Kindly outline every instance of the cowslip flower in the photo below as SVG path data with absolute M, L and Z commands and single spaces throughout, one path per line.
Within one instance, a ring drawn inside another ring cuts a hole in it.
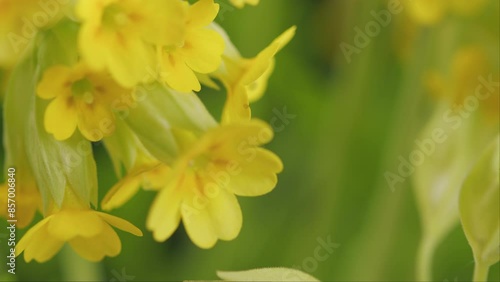
M 488 0 L 449 0 L 445 1 L 424 0 L 404 2 L 411 17 L 411 18 L 420 24 L 425 25 L 434 25 L 441 21 L 446 16 L 449 11 L 462 16 L 470 16 L 475 14 L 483 8 L 487 4 Z
M 200 91 L 201 86 L 196 74 L 206 74 L 215 71 L 221 63 L 221 57 L 224 51 L 224 41 L 220 35 L 215 31 L 207 27 L 215 18 L 219 10 L 219 5 L 212 0 L 200 0 L 188 8 L 187 18 L 185 24 L 185 40 L 181 46 L 158 46 L 158 54 L 160 65 L 160 76 L 170 87 L 181 92 Z
M 274 56 L 291 41 L 295 34 L 296 27 L 291 27 L 277 38 L 267 47 L 255 57 L 251 59 L 243 58 L 229 40 L 227 35 L 220 28 L 216 28 L 224 37 L 228 46 L 223 57 L 223 66 L 211 75 L 222 81 L 227 90 L 227 97 L 223 112 L 223 122 L 232 122 L 236 121 L 247 120 L 251 118 L 251 111 L 248 104 L 261 98 L 266 89 L 267 82 L 273 70 L 275 62 Z
M 153 65 L 154 49 L 149 44 L 173 46 L 180 45 L 184 39 L 184 26 L 186 15 L 186 4 L 180 0 L 150 0 L 146 1 L 128 0 L 79 0 L 75 11 L 83 23 L 79 35 L 79 48 L 84 59 L 92 69 L 100 71 L 107 69 L 122 86 L 131 87 L 135 85 L 147 76 L 147 69 Z
M 43 29 L 55 23 L 61 19 L 67 7 L 67 3 L 63 4 L 63 1 L 50 3 L 45 3 L 35 0 L 0 0 L 0 67 L 12 68 L 24 54 L 31 50 L 30 45 L 39 30 Z M 50 16 L 47 9 L 49 9 Z
M 431 94 L 435 96 L 435 98 L 442 99 L 448 102 L 453 109 L 459 111 L 460 108 L 471 95 L 477 95 L 477 89 L 482 90 L 478 93 L 488 95 L 487 100 L 480 100 L 481 107 L 479 111 L 487 116 L 489 120 L 494 121 L 498 120 L 498 104 L 499 97 L 498 88 L 487 89 L 485 90 L 477 86 L 483 84 L 484 80 L 488 80 L 488 74 L 496 73 L 491 62 L 492 57 L 482 46 L 472 45 L 459 48 L 452 58 L 450 69 L 448 74 L 444 74 L 434 70 L 428 72 L 424 79 L 426 86 Z M 491 96 L 487 93 L 491 90 Z M 499 77 L 497 72 L 496 77 Z
M 208 131 L 199 140 L 193 133 L 177 131 L 177 138 L 183 153 L 172 166 L 172 170 L 169 174 L 166 186 L 162 188 L 153 203 L 147 221 L 147 228 L 152 231 L 156 241 L 164 241 L 170 237 L 182 220 L 187 232 L 193 243 L 202 248 L 212 248 L 218 240 L 231 240 L 237 237 L 242 225 L 242 213 L 236 196 L 259 196 L 271 192 L 277 183 L 277 175 L 283 168 L 281 161 L 274 153 L 258 147 L 272 140 L 273 134 L 271 128 L 266 124 L 257 120 L 223 125 Z
M 254 6 L 258 5 L 260 0 L 230 0 L 231 4 L 238 8 L 242 8 L 246 5 L 250 5 Z
M 42 79 L 37 87 L 37 94 L 40 98 L 52 100 L 45 110 L 44 125 L 46 131 L 54 135 L 55 139 L 60 140 L 65 140 L 72 136 L 77 127 L 85 138 L 91 141 L 99 141 L 104 137 L 113 133 L 115 117 L 112 108 L 113 102 L 121 98 L 125 95 L 131 95 L 131 90 L 123 88 L 119 85 L 108 75 L 104 73 L 96 73 L 92 71 L 82 62 L 72 67 L 60 65 L 54 66 L 45 71 Z
M 130 223 L 120 218 L 107 214 L 93 210 L 79 201 L 79 199 L 67 188 L 65 196 L 65 200 L 61 208 L 53 207 L 49 215 L 30 229 L 22 238 L 17 245 L 16 250 L 16 256 L 24 252 L 24 259 L 28 262 L 34 260 L 41 263 L 50 260 L 62 247 L 66 243 L 70 244 L 74 251 L 84 258 L 90 261 L 100 261 L 106 256 L 113 257 L 119 254 L 121 250 L 121 241 L 112 226 L 137 236 L 142 236 L 142 232 L 136 227 Z

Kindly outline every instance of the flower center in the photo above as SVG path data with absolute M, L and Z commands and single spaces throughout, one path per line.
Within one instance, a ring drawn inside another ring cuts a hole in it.
M 195 158 L 196 159 L 191 159 L 188 164 L 188 165 L 192 170 L 196 172 L 196 171 L 205 170 L 208 166 L 211 161 L 211 160 L 208 156 L 204 155 L 202 155 Z
M 88 79 L 84 78 L 73 83 L 71 87 L 72 93 L 75 96 L 81 98 L 84 102 L 88 104 L 92 104 L 94 100 L 94 94 L 93 96 L 94 88 L 92 84 Z
M 130 21 L 129 17 L 127 14 L 119 4 L 111 4 L 104 9 L 102 16 L 102 21 L 103 25 L 107 27 L 112 28 L 122 27 L 126 25 L 131 22 Z

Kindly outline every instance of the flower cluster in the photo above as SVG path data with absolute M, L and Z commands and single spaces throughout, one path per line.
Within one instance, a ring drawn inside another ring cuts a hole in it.
M 57 11 L 44 26 L 36 26 L 34 35 L 14 63 L 8 62 L 0 66 L 13 66 L 4 102 L 6 166 L 16 167 L 19 172 L 17 191 L 20 212 L 18 217 L 21 227 L 29 226 L 39 211 L 45 218 L 28 230 L 17 246 L 17 254 L 24 253 L 25 260 L 48 261 L 67 243 L 81 256 L 94 262 L 120 253 L 121 242 L 112 226 L 140 237 L 143 233 L 127 221 L 98 211 L 97 172 L 91 142 L 103 142 L 119 180 L 101 201 L 101 208 L 108 211 L 125 205 L 141 188 L 158 192 L 146 221 L 146 226 L 159 242 L 167 240 L 182 222 L 193 243 L 202 248 L 212 248 L 218 240 L 231 240 L 237 237 L 242 225 L 242 213 L 236 196 L 261 196 L 273 190 L 283 166 L 279 157 L 261 146 L 273 140 L 272 128 L 262 121 L 252 118 L 250 104 L 262 97 L 275 64 L 275 55 L 294 37 L 295 27 L 288 29 L 253 58 L 245 58 L 237 50 L 222 27 L 215 22 L 220 6 L 213 0 L 184 1 L 180 0 L 81 0 L 77 1 L 57 1 Z M 207 110 L 197 95 L 205 87 L 219 89 L 219 83 L 223 85 L 227 96 L 220 121 Z M 28 14 L 35 9 L 23 10 L 22 1 L 8 0 L 0 3 L 16 11 L 18 17 Z M 259 0 L 231 1 L 239 9 L 246 4 L 257 5 Z M 18 18 L 2 19 L 0 25 L 12 27 Z M 7 187 L 1 187 L 0 202 L 6 202 Z
M 498 261 L 498 195 L 498 157 L 499 99 L 500 74 L 498 67 L 498 1 L 482 0 L 452 0 L 442 1 L 422 0 L 418 1 L 406 1 L 404 5 L 408 20 L 400 21 L 407 34 L 403 38 L 404 49 L 413 50 L 413 57 L 405 58 L 415 65 L 416 85 L 420 84 L 424 92 L 428 92 L 431 103 L 425 106 L 429 115 L 416 139 L 408 163 L 422 226 L 422 235 L 416 263 L 417 280 L 432 280 L 432 262 L 436 249 L 460 222 L 475 255 L 476 275 L 472 281 L 484 281 L 489 267 Z M 427 49 L 422 46 L 440 46 Z

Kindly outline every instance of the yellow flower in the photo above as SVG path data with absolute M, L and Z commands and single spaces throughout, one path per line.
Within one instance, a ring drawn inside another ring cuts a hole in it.
M 468 96 L 473 95 L 479 82 L 478 81 L 478 76 L 487 76 L 493 70 L 487 52 L 479 46 L 469 46 L 459 49 L 454 55 L 451 67 L 451 79 L 450 83 L 452 86 L 452 95 L 454 96 L 455 102 L 462 104 L 467 97 Z
M 141 186 L 146 190 L 158 190 L 166 185 L 166 177 L 170 171 L 170 168 L 166 165 L 158 161 L 154 161 L 147 163 L 143 163 L 142 165 L 138 165 L 129 171 L 126 176 L 111 188 L 104 198 L 101 205 L 102 209 L 108 211 L 120 207 L 137 193 Z
M 161 73 L 161 77 L 170 87 L 181 92 L 200 91 L 202 87 L 195 73 L 206 74 L 215 71 L 221 63 L 221 57 L 224 51 L 224 41 L 220 35 L 215 31 L 206 27 L 215 19 L 219 10 L 219 4 L 215 4 L 213 0 L 201 0 L 189 7 L 186 22 L 186 35 L 185 40 L 181 46 L 159 46 L 158 51 Z
M 37 93 L 40 98 L 47 99 L 53 99 L 47 107 L 45 112 L 44 121 L 44 126 L 47 132 L 53 134 L 57 140 L 65 140 L 72 136 L 77 126 L 84 137 L 91 141 L 99 141 L 105 136 L 112 134 L 114 130 L 114 123 L 115 117 L 112 111 L 112 107 L 113 102 L 127 95 L 131 95 L 131 91 L 124 88 L 115 83 L 109 75 L 102 73 L 96 73 L 89 70 L 84 64 L 80 63 L 72 68 L 60 65 L 49 68 L 44 74 L 37 88 Z
M 79 255 L 88 260 L 93 261 L 100 261 L 106 256 L 113 257 L 119 254 L 121 250 L 121 241 L 112 226 L 138 236 L 142 236 L 142 232 L 132 224 L 120 218 L 96 211 L 91 209 L 87 206 L 80 203 L 71 193 L 68 187 L 65 201 L 61 209 L 55 208 L 51 214 L 30 229 L 17 244 L 16 251 L 16 255 L 20 255 L 24 251 L 24 258 L 28 262 L 34 259 L 39 262 L 44 262 L 50 260 L 62 247 L 67 242 Z
M 231 4 L 238 8 L 243 8 L 245 5 L 246 4 L 250 5 L 255 6 L 259 4 L 259 0 L 230 0 Z
M 176 132 L 177 139 L 183 153 L 174 164 L 168 178 L 167 185 L 160 191 L 151 208 L 147 221 L 147 228 L 153 232 L 155 240 L 162 241 L 167 240 L 177 228 L 182 218 L 183 223 L 190 238 L 198 246 L 202 248 L 212 248 L 218 240 L 231 240 L 237 237 L 242 225 L 242 214 L 236 196 L 259 196 L 272 191 L 277 182 L 277 173 L 281 172 L 283 167 L 280 159 L 274 153 L 258 147 L 272 140 L 273 134 L 271 128 L 261 121 L 253 120 L 244 122 L 220 126 L 207 132 L 199 139 L 189 132 Z
M 17 178 L 22 180 L 16 183 L 15 197 L 10 198 L 15 201 L 16 208 L 15 209 L 15 218 L 11 218 L 7 206 L 10 204 L 8 194 L 8 183 L 5 183 L 0 186 L 0 206 L 3 207 L 0 211 L 0 216 L 6 219 L 16 219 L 17 228 L 23 228 L 29 225 L 32 221 L 37 211 L 41 209 L 42 204 L 40 195 L 34 181 L 27 178 Z
M 5 67 L 10 68 L 14 66 L 21 57 L 29 51 L 30 44 L 36 36 L 37 31 L 45 28 L 60 20 L 68 5 L 54 1 L 50 3 L 35 0 L 0 0 L 0 67 Z
M 467 99 L 476 95 L 476 91 L 482 80 L 488 79 L 488 75 L 493 74 L 493 77 L 498 77 L 498 73 L 495 71 L 491 62 L 492 58 L 485 49 L 479 46 L 472 45 L 463 47 L 456 52 L 452 58 L 449 74 L 443 74 L 433 70 L 428 72 L 424 79 L 429 92 L 436 98 L 445 100 L 457 111 L 456 106 L 465 104 Z M 499 99 L 498 88 L 493 88 L 491 97 L 486 100 L 480 102 L 480 112 L 486 114 L 487 117 L 492 117 L 492 120 L 498 120 Z
M 227 98 L 223 112 L 223 123 L 245 120 L 251 119 L 251 113 L 249 103 L 258 100 L 264 93 L 266 89 L 268 79 L 272 73 L 275 61 L 274 57 L 293 37 L 297 27 L 291 27 L 277 38 L 266 48 L 255 57 L 251 59 L 242 58 L 232 44 L 225 35 L 227 45 L 229 45 L 223 57 L 223 66 L 212 75 L 221 80 L 227 89 Z
M 407 9 L 411 17 L 417 22 L 423 25 L 432 25 L 436 24 L 442 20 L 450 10 L 458 15 L 467 16 L 475 14 L 484 7 L 488 0 L 442 0 L 438 1 L 434 0 L 415 0 L 415 1 L 406 1 Z
M 479 11 L 487 4 L 488 0 L 451 0 L 450 2 L 450 6 L 453 12 L 463 16 L 468 16 L 476 14 Z
M 80 0 L 77 5 L 77 15 L 82 19 L 83 23 L 79 36 L 79 46 L 84 59 L 92 69 L 100 71 L 107 69 L 118 82 L 124 86 L 131 87 L 135 85 L 147 76 L 148 67 L 152 66 L 152 62 L 154 55 L 154 49 L 148 44 L 175 46 L 181 44 L 184 39 L 184 25 L 186 14 L 186 7 L 184 2 L 180 0 L 150 0 L 146 1 L 132 0 Z
M 446 1 L 424 0 L 420 0 L 418 1 L 407 1 L 407 9 L 411 17 L 416 21 L 424 25 L 431 25 L 436 23 L 442 19 L 446 12 L 447 6 Z

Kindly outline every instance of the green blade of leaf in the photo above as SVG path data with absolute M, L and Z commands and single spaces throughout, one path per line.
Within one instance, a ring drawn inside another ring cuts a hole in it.
M 319 280 L 301 271 L 295 269 L 283 268 L 260 268 L 262 269 L 246 270 L 247 271 L 230 272 L 218 271 L 217 274 L 220 278 L 229 281 L 319 281 Z

